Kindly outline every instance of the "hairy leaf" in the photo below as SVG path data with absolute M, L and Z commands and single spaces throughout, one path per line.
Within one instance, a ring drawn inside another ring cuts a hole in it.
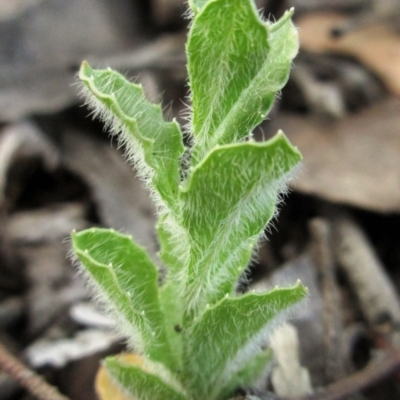
M 182 390 L 178 386 L 173 377 L 169 377 L 168 382 L 161 378 L 161 374 L 157 375 L 147 371 L 142 367 L 127 363 L 114 358 L 108 358 L 105 363 L 107 370 L 124 392 L 136 399 L 145 400 L 188 400 Z M 172 384 L 173 381 L 175 385 Z
M 184 365 L 185 383 L 188 391 L 194 390 L 193 398 L 197 400 L 206 398 L 213 399 L 235 370 L 240 371 L 243 364 L 249 361 L 260 351 L 260 347 L 269 327 L 269 323 L 278 317 L 280 313 L 304 298 L 308 291 L 299 283 L 293 287 L 275 289 L 267 293 L 252 293 L 234 298 L 225 298 L 214 306 L 209 307 L 194 325 L 192 329 L 187 333 L 191 337 L 185 342 Z
M 196 309 L 208 303 L 212 304 L 234 289 L 238 279 L 246 267 L 253 248 L 267 224 L 274 215 L 280 192 L 285 189 L 287 174 L 300 160 L 301 156 L 297 149 L 292 147 L 284 135 L 280 133 L 266 143 L 249 142 L 218 147 L 209 153 L 202 163 L 195 167 L 186 185 L 182 190 L 181 195 L 183 214 L 183 224 L 189 234 L 190 250 L 190 258 L 185 282 L 185 302 L 188 308 Z
M 179 286 L 175 283 L 170 281 L 160 288 L 160 303 L 167 323 L 166 328 L 166 332 L 168 336 L 170 345 L 176 359 L 178 360 L 174 370 L 182 369 L 181 360 L 182 362 L 182 337 L 181 333 L 183 324 L 182 322 L 183 316 L 182 298 L 179 292 Z
M 192 166 L 200 161 L 210 149 L 215 146 L 239 141 L 248 136 L 257 125 L 261 123 L 272 106 L 275 95 L 287 82 L 292 61 L 298 50 L 298 41 L 297 32 L 290 20 L 292 12 L 288 12 L 275 24 L 262 21 L 258 15 L 253 0 L 215 0 L 206 2 L 202 1 L 194 1 L 194 7 L 201 9 L 195 18 L 190 31 L 187 45 L 188 63 L 192 103 L 192 121 L 194 140 L 192 159 Z
M 89 106 L 108 124 L 112 127 L 112 133 L 118 134 L 118 138 L 126 147 L 127 156 L 135 165 L 141 178 L 145 180 L 148 187 L 154 190 L 155 200 L 159 202 L 158 196 L 172 211 L 176 203 L 176 198 L 180 179 L 179 166 L 180 158 L 184 150 L 181 131 L 176 121 L 168 122 L 164 121 L 160 106 L 149 103 L 146 99 L 141 86 L 129 82 L 120 74 L 110 69 L 104 70 L 94 70 L 84 61 L 80 71 L 79 76 L 93 96 L 87 96 Z
M 188 148 L 183 145 L 181 131 L 176 121 L 168 122 L 163 119 L 161 108 L 147 101 L 140 86 L 131 83 L 113 70 L 94 70 L 84 61 L 80 71 L 89 104 L 118 137 L 151 193 L 160 219 L 157 228 L 161 259 L 165 266 L 158 288 L 158 271 L 143 248 L 132 242 L 131 238 L 109 230 L 95 229 L 73 234 L 73 246 L 100 298 L 106 301 L 114 314 L 121 331 L 128 335 L 131 344 L 137 353 L 107 360 L 99 378 L 101 400 L 113 400 L 113 385 L 119 388 L 121 397 L 137 400 L 225 400 L 238 386 L 247 387 L 260 377 L 269 359 L 268 352 L 261 348 L 272 325 L 290 307 L 305 296 L 306 290 L 301 284 L 285 289 L 276 289 L 268 293 L 236 295 L 237 286 L 267 225 L 277 212 L 277 205 L 295 166 L 302 157 L 281 132 L 268 142 L 256 144 L 251 137 L 253 129 L 266 117 L 277 93 L 287 81 L 292 60 L 298 49 L 298 35 L 290 20 L 291 10 L 275 23 L 266 22 L 258 15 L 254 0 L 189 0 L 192 21 L 187 45 L 188 67 L 192 106 L 187 132 Z
M 138 350 L 145 352 L 146 356 L 153 360 L 162 362 L 166 365 L 171 366 L 176 365 L 174 355 L 171 350 L 166 333 L 164 316 L 160 308 L 157 280 L 157 271 L 144 249 L 133 242 L 131 237 L 123 235 L 112 230 L 94 228 L 71 235 L 75 253 L 94 282 L 97 294 L 110 305 L 124 333 L 128 335 L 132 345 Z
M 269 349 L 262 351 L 262 350 L 247 362 L 236 372 L 232 372 L 232 376 L 230 377 L 228 382 L 220 391 L 216 396 L 216 399 L 221 400 L 227 399 L 233 392 L 239 388 L 247 388 L 259 381 L 265 373 L 268 365 L 272 358 L 272 353 Z
M 157 225 L 157 231 L 160 247 L 159 256 L 171 272 L 177 273 L 185 268 L 185 261 L 181 251 L 182 247 L 181 245 L 186 233 L 176 222 L 171 216 L 163 215 L 160 219 Z M 178 203 L 179 196 L 177 199 L 177 205 Z

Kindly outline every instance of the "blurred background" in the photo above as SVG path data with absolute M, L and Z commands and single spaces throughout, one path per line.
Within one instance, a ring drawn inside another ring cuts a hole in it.
M 158 252 L 154 210 L 130 166 L 123 161 L 122 152 L 97 120 L 93 121 L 79 96 L 76 75 L 82 60 L 86 59 L 95 67 L 112 67 L 143 85 L 149 98 L 163 104 L 166 115 L 184 123 L 182 115 L 188 101 L 184 49 L 188 24 L 184 0 L 0 0 L 0 342 L 72 400 L 94 400 L 93 380 L 101 357 L 122 350 L 124 341 L 113 333 L 113 323 L 90 301 L 90 295 L 70 260 L 68 237 L 71 230 L 103 225 L 131 234 L 154 255 Z M 290 78 L 266 121 L 255 132 L 256 140 L 265 140 L 281 128 L 304 155 L 303 166 L 291 184 L 292 189 L 250 268 L 250 287 L 271 287 L 277 283 L 290 284 L 300 278 L 310 289 L 310 300 L 290 319 L 295 333 L 283 339 L 283 345 L 274 344 L 276 351 L 272 377 L 264 384 L 272 399 L 295 393 L 304 394 L 350 378 L 351 395 L 337 393 L 337 399 L 400 399 L 400 375 L 393 372 L 399 364 L 400 299 L 400 0 L 260 0 L 256 2 L 265 18 L 278 19 L 288 7 L 295 7 L 295 22 L 299 29 L 300 48 Z M 11 378 L 0 370 L 0 400 L 34 399 Z M 382 362 L 381 376 L 364 373 L 370 362 Z M 274 371 L 286 371 L 289 377 L 284 383 L 274 379 Z M 311 384 L 301 381 L 299 371 L 307 371 Z M 388 368 L 387 356 L 397 356 Z M 292 369 L 282 359 L 289 358 Z M 364 374 L 361 384 L 357 373 Z

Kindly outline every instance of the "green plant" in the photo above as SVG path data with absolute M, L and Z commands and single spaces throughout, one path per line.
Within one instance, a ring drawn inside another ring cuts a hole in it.
M 292 60 L 298 51 L 297 33 L 291 21 L 292 10 L 275 23 L 261 21 L 252 0 L 190 0 L 189 5 L 193 18 L 186 48 L 191 96 L 190 122 L 187 127 L 189 145 L 184 147 L 181 130 L 176 121 L 164 121 L 160 107 L 147 102 L 140 86 L 128 82 L 119 74 L 111 70 L 94 70 L 84 61 L 79 75 L 84 85 L 88 104 L 125 146 L 128 159 L 133 163 L 155 202 L 159 218 L 157 229 L 160 245 L 160 257 L 169 272 L 158 286 L 158 271 L 144 249 L 133 242 L 131 238 L 113 230 L 92 229 L 72 234 L 73 249 L 98 297 L 107 305 L 130 346 L 141 356 L 134 363 L 118 357 L 105 359 L 106 372 L 128 398 L 160 400 L 203 400 L 226 399 L 238 386 L 250 386 L 262 376 L 270 358 L 269 352 L 262 349 L 271 326 L 287 309 L 306 295 L 306 290 L 299 282 L 291 288 L 276 288 L 270 292 L 238 294 L 236 288 L 268 223 L 276 213 L 277 204 L 293 169 L 302 157 L 281 132 L 267 142 L 255 143 L 250 132 L 266 117 L 277 93 L 287 81 Z

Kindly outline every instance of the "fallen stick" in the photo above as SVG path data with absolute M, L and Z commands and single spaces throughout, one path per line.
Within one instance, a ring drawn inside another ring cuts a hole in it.
M 343 345 L 342 341 L 343 333 L 339 288 L 336 280 L 335 269 L 335 265 L 332 252 L 331 225 L 326 219 L 318 218 L 314 218 L 309 224 L 309 229 L 313 242 L 313 248 L 314 264 L 317 266 L 323 299 L 323 324 L 324 328 L 325 358 L 325 374 L 328 382 L 334 382 L 341 378 L 346 374 L 345 361 L 343 358 Z
M 66 396 L 62 395 L 55 387 L 49 384 L 41 377 L 22 363 L 15 357 L 0 343 L 0 369 L 14 378 L 18 383 L 29 391 L 34 396 L 41 400 L 69 400 Z
M 389 318 L 390 321 L 396 325 L 400 325 L 400 302 L 398 294 L 394 285 L 363 231 L 352 219 L 344 214 L 336 215 L 332 222 L 334 241 L 334 247 L 336 258 L 339 264 L 345 272 L 351 285 L 357 296 L 363 313 L 370 326 L 374 326 L 384 319 Z

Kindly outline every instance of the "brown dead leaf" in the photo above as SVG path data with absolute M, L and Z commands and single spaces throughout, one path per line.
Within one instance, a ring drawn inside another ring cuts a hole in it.
M 294 184 L 294 189 L 300 192 L 319 196 L 334 202 L 344 203 L 380 212 L 400 212 L 400 99 L 392 98 L 387 101 L 341 120 L 328 122 L 313 118 L 281 113 L 274 121 L 275 125 L 284 130 L 292 142 L 297 146 L 304 156 L 303 167 Z
M 332 29 L 340 25 L 345 21 L 347 17 L 334 13 L 308 13 L 295 22 L 299 28 L 300 45 L 303 50 L 319 53 L 326 52 L 335 52 L 353 56 L 377 74 L 381 79 L 389 91 L 400 97 L 400 38 L 393 30 L 381 23 L 372 24 L 358 29 L 339 38 L 332 38 L 331 33 Z

